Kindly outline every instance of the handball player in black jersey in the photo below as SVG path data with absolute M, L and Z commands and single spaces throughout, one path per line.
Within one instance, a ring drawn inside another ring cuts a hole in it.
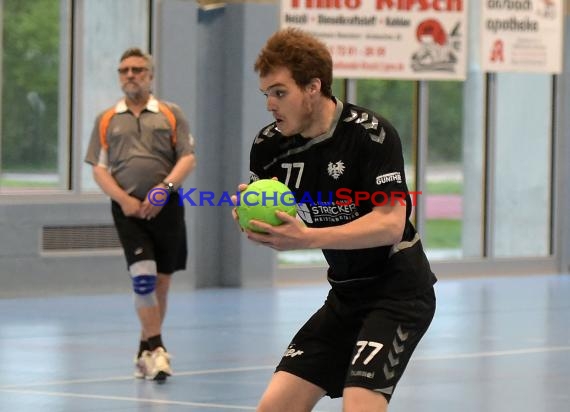
M 250 182 L 266 178 L 276 178 L 287 185 L 297 198 L 298 218 L 276 212 L 284 224 L 274 227 L 259 221 L 253 224 L 266 233 L 245 231 L 250 240 L 277 250 L 322 249 L 328 264 L 327 278 L 331 288 L 324 304 L 293 337 L 258 405 L 258 411 L 310 411 L 323 396 L 343 397 L 343 411 L 386 411 L 393 393 L 416 346 L 430 325 L 436 306 L 433 285 L 436 281 L 423 250 L 419 236 L 409 219 L 412 209 L 412 199 L 406 185 L 401 144 L 397 131 L 386 119 L 371 111 L 336 99 L 332 94 L 332 59 L 327 47 L 313 36 L 297 29 L 283 29 L 270 37 L 256 60 L 254 68 L 259 75 L 261 92 L 266 96 L 266 104 L 275 121 L 262 129 L 253 140 L 250 156 Z M 248 186 L 241 184 L 238 189 L 243 190 Z

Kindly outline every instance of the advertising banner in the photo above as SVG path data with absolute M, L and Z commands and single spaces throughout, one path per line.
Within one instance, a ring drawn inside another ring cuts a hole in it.
M 482 0 L 481 26 L 481 50 L 482 70 L 488 72 L 511 72 L 560 73 L 562 68 L 563 22 L 563 0 Z
M 467 17 L 465 8 L 466 0 L 281 0 L 280 27 L 295 27 L 312 33 L 328 45 L 334 61 L 334 76 L 338 78 L 388 78 L 426 80 L 464 80 L 466 75 Z

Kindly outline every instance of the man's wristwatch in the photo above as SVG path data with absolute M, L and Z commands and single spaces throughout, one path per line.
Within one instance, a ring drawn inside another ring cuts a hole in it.
M 162 182 L 167 190 L 168 190 L 169 194 L 171 194 L 176 193 L 176 189 L 175 185 L 171 182 L 164 181 Z

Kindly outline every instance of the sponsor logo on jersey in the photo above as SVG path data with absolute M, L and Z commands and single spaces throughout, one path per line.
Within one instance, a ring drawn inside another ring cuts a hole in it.
M 327 169 L 328 174 L 336 180 L 343 174 L 345 170 L 345 166 L 341 159 L 340 161 L 339 161 L 335 163 L 329 162 Z
M 297 213 L 301 220 L 306 223 L 311 224 L 313 223 L 313 221 L 310 210 L 309 209 L 308 204 L 304 203 L 299 203 L 297 206 Z
M 325 204 L 311 203 L 313 204 L 303 203 L 299 203 L 297 206 L 297 212 L 299 217 L 307 224 L 330 223 L 345 223 L 354 220 L 360 216 L 360 213 L 357 208 L 356 204 L 339 204 L 333 203 Z
M 376 177 L 376 184 L 379 185 L 387 183 L 392 182 L 402 183 L 402 178 L 400 173 L 398 172 L 394 172 L 390 173 L 379 176 Z

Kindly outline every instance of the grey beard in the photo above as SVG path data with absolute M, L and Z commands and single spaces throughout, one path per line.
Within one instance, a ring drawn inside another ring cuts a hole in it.
M 139 101 L 142 97 L 143 94 L 139 91 L 134 91 L 130 92 L 125 92 L 125 94 L 127 97 L 129 99 L 133 101 Z

